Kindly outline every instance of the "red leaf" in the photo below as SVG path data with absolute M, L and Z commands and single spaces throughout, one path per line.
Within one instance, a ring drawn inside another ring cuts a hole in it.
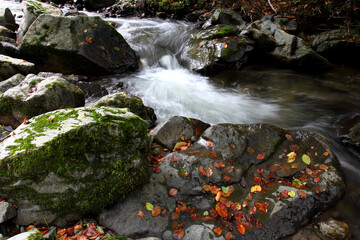
M 241 234 L 245 234 L 245 227 L 241 224 L 238 225 L 238 230 Z
M 230 181 L 231 179 L 232 178 L 228 176 L 224 176 L 223 180 L 224 179 L 226 181 Z
M 228 212 L 226 207 L 225 205 L 221 203 L 217 203 L 215 207 L 216 210 L 221 217 L 226 217 L 228 216 Z
M 225 167 L 225 164 L 223 162 L 219 162 L 219 166 L 223 168 Z
M 216 234 L 221 235 L 222 231 L 222 229 L 220 228 L 216 228 L 212 230 L 216 233 Z
M 301 146 L 295 145 L 291 145 L 290 144 L 289 149 L 294 152 L 298 150 L 300 147 Z
M 213 142 L 209 140 L 208 141 L 207 139 L 206 144 L 208 147 L 213 147 Z
M 178 157 L 176 156 L 172 156 L 170 159 L 170 161 L 175 162 L 179 161 L 178 160 Z
M 232 233 L 230 232 L 228 232 L 225 236 L 225 240 L 231 240 L 233 237 Z
M 263 174 L 263 170 L 259 168 L 257 170 L 257 174 L 258 172 L 261 176 Z
M 202 166 L 200 166 L 199 169 L 199 171 L 201 174 L 206 176 L 207 173 L 206 172 Z
M 213 162 L 214 167 L 219 168 L 220 168 L 220 166 L 218 162 Z
M 230 174 L 232 171 L 233 173 L 234 167 L 235 166 L 227 166 L 224 170 L 225 173 Z
M 255 214 L 256 212 L 256 208 L 254 207 L 252 208 L 250 208 L 249 213 L 250 214 Z
M 209 151 L 209 155 L 214 158 L 217 158 L 217 154 L 215 152 Z
M 180 212 L 176 212 L 176 211 L 172 213 L 170 219 L 171 220 L 173 221 L 178 219 L 180 216 Z
M 145 215 L 144 211 L 139 211 L 137 215 L 139 217 L 144 217 Z
M 205 221 L 209 222 L 214 221 L 214 218 L 213 218 L 209 216 L 206 216 L 201 219 L 204 221 Z
M 289 191 L 285 190 L 281 192 L 281 194 L 283 197 L 288 198 L 289 197 L 288 192 Z
M 169 191 L 169 195 L 171 196 L 175 196 L 178 192 L 179 191 L 175 188 L 171 188 Z
M 286 134 L 285 136 L 287 140 L 291 141 L 292 143 L 294 141 L 291 135 L 290 134 Z
M 253 184 L 258 185 L 262 184 L 261 183 L 261 178 L 256 176 L 253 178 Z
M 317 177 L 315 178 L 314 179 L 315 184 L 316 183 L 320 181 L 320 179 L 321 178 Z
M 247 200 L 250 201 L 252 200 L 252 196 L 250 192 L 247 194 Z
M 184 235 L 184 230 L 182 229 L 177 229 L 179 230 L 175 230 L 173 234 L 174 237 L 178 239 L 181 239 Z
M 256 207 L 256 210 L 264 213 L 268 213 L 268 210 L 269 204 L 265 202 L 261 202 L 255 201 L 254 203 L 254 207 Z
M 265 153 L 263 154 L 258 154 L 257 157 L 258 160 L 261 160 L 265 158 Z
M 194 221 L 198 220 L 200 217 L 200 213 L 192 213 L 191 215 L 191 219 Z
M 284 168 L 286 172 L 290 172 L 292 170 L 287 166 L 284 167 Z
M 186 210 L 187 213 L 193 213 L 195 211 L 195 207 L 191 206 L 193 207 L 187 207 Z
M 155 217 L 161 214 L 161 207 L 159 206 L 155 206 L 153 210 L 152 211 L 152 216 Z
M 218 212 L 213 208 L 211 208 L 210 211 L 209 210 L 211 216 L 215 218 L 219 217 L 218 216 Z

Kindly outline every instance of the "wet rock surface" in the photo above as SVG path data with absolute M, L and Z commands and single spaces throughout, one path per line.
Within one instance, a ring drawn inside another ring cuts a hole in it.
M 18 73 L 25 75 L 29 74 L 30 73 L 35 73 L 35 65 L 32 63 L 22 59 L 13 58 L 5 55 L 0 55 L 0 81 L 5 80 L 9 78 Z
M 102 212 L 100 216 L 101 224 L 129 237 L 152 236 L 168 239 L 179 234 L 185 234 L 184 238 L 189 239 L 196 235 L 196 239 L 208 239 L 215 236 L 222 240 L 229 232 L 236 239 L 280 239 L 293 234 L 300 228 L 308 224 L 312 217 L 333 205 L 344 193 L 344 184 L 338 161 L 320 135 L 304 131 L 286 130 L 265 124 L 239 125 L 221 124 L 210 127 L 202 134 L 200 139 L 184 151 L 176 152 L 167 155 L 159 167 L 160 172 L 152 175 L 148 184 L 140 191 L 118 204 Z M 221 228 L 222 236 L 213 233 Z M 150 203 L 153 208 L 149 208 Z

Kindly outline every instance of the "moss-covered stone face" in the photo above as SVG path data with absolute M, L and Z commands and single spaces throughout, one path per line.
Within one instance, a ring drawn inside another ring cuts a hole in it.
M 5 93 L 0 96 L 0 124 L 10 125 L 17 127 L 26 118 L 28 119 L 43 113 L 61 108 L 72 107 L 81 107 L 85 104 L 84 94 L 81 89 L 63 79 L 64 78 L 53 76 L 55 77 L 44 78 L 31 74 L 30 74 L 18 85 L 12 88 L 8 89 Z
M 59 110 L 47 113 L 31 119 L 28 124 L 19 126 L 14 132 L 14 134 L 3 142 L 0 147 L 0 174 L 4 177 L 0 178 L 0 190 L 2 198 L 9 199 L 21 206 L 30 202 L 30 206 L 40 206 L 40 215 L 36 221 L 44 222 L 45 211 L 49 211 L 55 216 L 47 222 L 52 221 L 70 214 L 80 214 L 95 213 L 112 203 L 123 199 L 127 194 L 140 186 L 147 181 L 147 124 L 137 116 L 123 109 L 103 107 L 99 108 L 84 108 Z M 31 224 L 34 219 L 27 218 L 27 223 L 23 221 L 18 212 L 18 219 L 23 224 Z

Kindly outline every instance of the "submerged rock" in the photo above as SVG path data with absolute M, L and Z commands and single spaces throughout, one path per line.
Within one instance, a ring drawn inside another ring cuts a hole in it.
M 329 208 L 342 196 L 345 187 L 341 173 L 339 163 L 327 144 L 321 136 L 307 131 L 286 130 L 265 124 L 239 125 L 230 124 L 219 124 L 206 129 L 200 139 L 186 150 L 167 155 L 159 167 L 160 172 L 151 176 L 148 184 L 140 191 L 135 193 L 124 202 L 109 208 L 101 213 L 100 218 L 101 224 L 129 237 L 154 236 L 169 239 L 184 230 L 184 239 L 195 239 L 204 240 L 214 237 L 215 228 L 220 228 L 222 232 L 221 236 L 215 234 L 221 240 L 229 231 L 235 239 L 282 239 L 293 234 L 308 223 L 314 215 Z M 166 209 L 163 213 L 153 218 L 154 211 L 148 211 L 149 204 L 160 207 L 161 211 Z M 144 212 L 144 217 L 136 216 L 140 210 Z M 177 191 L 170 191 L 174 187 Z
M 147 148 L 148 144 L 147 131 L 147 124 L 137 116 L 123 109 L 103 107 L 99 108 L 84 108 L 57 110 L 30 119 L 27 123 L 20 126 L 6 139 L 0 144 L 0 161 L 3 163 L 0 168 L 1 177 L 0 182 L 0 197 L 8 199 L 18 205 L 18 215 L 14 221 L 21 225 L 54 223 L 64 225 L 68 221 L 75 221 L 85 214 L 95 213 L 112 203 L 121 200 L 130 192 L 135 190 L 147 181 Z
M 25 75 L 29 74 L 30 73 L 35 73 L 35 66 L 33 63 L 25 61 L 25 60 L 14 58 L 0 54 L 0 81 L 7 80 L 5 79 L 9 78 L 18 73 Z
M 33 61 L 37 64 L 37 69 L 41 71 L 60 72 L 67 74 L 101 75 L 105 74 L 120 73 L 130 70 L 137 69 L 139 60 L 135 53 L 119 33 L 108 23 L 103 20 L 99 17 L 79 16 L 69 17 L 64 17 L 48 15 L 43 14 L 39 16 L 29 28 L 20 46 L 20 50 L 22 54 Z
M 0 95 L 0 124 L 9 125 L 16 127 L 18 126 L 23 122 L 25 118 L 29 119 L 30 118 L 46 112 L 62 108 L 75 107 L 79 107 L 84 106 L 85 101 L 84 98 L 84 93 L 79 88 L 60 77 L 43 78 L 32 74 L 29 74 L 20 84 L 7 90 L 7 91 Z
M 119 108 L 126 108 L 133 113 L 137 115 L 143 119 L 143 120 L 147 121 L 149 126 L 151 126 L 155 125 L 155 123 L 156 119 L 157 119 L 153 109 L 144 105 L 142 100 L 139 98 L 130 94 L 120 93 L 115 93 L 103 97 L 93 104 L 91 105 L 95 107 L 106 106 L 107 106 Z

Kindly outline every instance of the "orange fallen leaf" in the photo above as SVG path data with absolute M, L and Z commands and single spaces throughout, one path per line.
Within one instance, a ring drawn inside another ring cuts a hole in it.
M 299 195 L 301 199 L 305 199 L 307 195 L 306 194 L 304 191 L 298 190 L 297 191 L 298 196 Z
M 26 117 L 25 116 L 23 123 L 25 126 L 27 124 L 27 120 L 28 121 Z
M 238 225 L 238 230 L 241 234 L 245 234 L 245 227 L 241 224 Z
M 26 229 L 26 231 L 30 231 L 28 230 L 36 228 L 34 225 L 30 225 L 24 229 Z
M 232 233 L 230 232 L 228 232 L 225 236 L 225 240 L 231 240 L 233 237 Z
M 220 236 L 222 232 L 222 229 L 220 227 L 218 228 L 213 229 L 214 232 Z
M 211 147 L 213 147 L 213 142 L 209 140 L 206 141 L 206 146 Z
M 216 195 L 215 199 L 216 201 L 220 201 L 222 193 L 222 192 L 219 191 Z
M 180 229 L 174 231 L 173 236 L 178 239 L 181 239 L 184 235 L 184 231 L 181 227 Z
M 329 167 L 326 165 L 322 164 L 318 167 L 322 170 L 327 170 Z
M 171 188 L 169 191 L 169 195 L 171 196 L 175 196 L 178 192 L 179 191 L 175 188 Z
M 159 206 L 155 206 L 153 210 L 152 211 L 152 216 L 155 217 L 161 214 L 161 207 Z
M 142 211 L 140 210 L 137 215 L 139 217 L 144 217 L 145 215 L 144 211 Z
M 260 185 L 256 185 L 252 187 L 251 188 L 251 192 L 260 192 L 262 189 Z
M 258 160 L 261 160 L 265 158 L 265 153 L 263 154 L 258 154 L 257 157 Z
M 206 172 L 202 166 L 200 166 L 199 169 L 198 169 L 201 174 L 206 176 L 207 173 Z
M 328 156 L 329 154 L 329 152 L 324 152 L 323 154 L 324 156 Z
M 315 177 L 314 180 L 315 184 L 316 183 L 320 181 L 320 178 L 319 177 Z
M 76 238 L 78 240 L 85 240 L 88 238 L 86 236 L 82 235 L 77 235 Z
M 286 134 L 285 136 L 287 140 L 291 141 L 292 143 L 294 141 L 291 135 L 290 134 Z
M 209 155 L 214 158 L 217 158 L 217 154 L 215 152 L 209 151 Z
M 223 46 L 224 49 L 225 47 L 225 49 L 229 46 L 225 43 Z
M 230 181 L 231 179 L 231 177 L 229 176 L 224 176 L 223 180 L 224 178 L 224 181 Z
M 178 229 L 180 227 L 177 221 L 174 221 L 172 224 L 172 228 L 174 229 Z
M 62 236 L 66 233 L 66 229 L 60 229 L 57 231 L 57 235 Z
M 215 206 L 215 209 L 221 217 L 228 217 L 228 211 L 225 205 L 221 203 L 217 203 Z
M 231 143 L 232 144 L 229 144 L 230 147 L 234 149 L 235 149 L 236 146 L 235 145 Z
M 200 213 L 192 213 L 191 215 L 191 219 L 194 221 L 198 220 L 200 217 Z
M 89 43 L 92 43 L 92 37 L 89 37 L 85 40 Z

